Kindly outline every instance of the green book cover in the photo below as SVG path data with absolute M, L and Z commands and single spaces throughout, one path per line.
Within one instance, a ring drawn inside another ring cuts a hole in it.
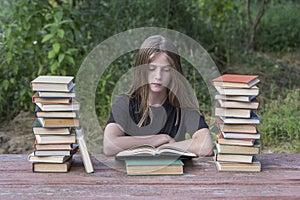
M 158 166 L 175 165 L 182 165 L 183 167 L 184 163 L 179 159 L 127 159 L 126 161 L 125 159 L 126 166 Z

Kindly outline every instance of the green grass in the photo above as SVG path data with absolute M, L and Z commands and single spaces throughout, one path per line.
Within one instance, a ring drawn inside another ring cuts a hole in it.
M 262 137 L 261 139 L 261 143 L 264 149 L 271 149 L 272 152 L 277 153 L 300 153 L 300 122 L 299 118 L 300 114 L 300 89 L 295 89 L 288 92 L 287 96 L 283 97 L 279 95 L 277 99 L 271 101 L 265 105 L 265 108 L 261 115 L 262 123 L 259 128 Z

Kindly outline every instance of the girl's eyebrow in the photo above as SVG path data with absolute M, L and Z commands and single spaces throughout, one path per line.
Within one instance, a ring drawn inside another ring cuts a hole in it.
M 166 65 L 162 65 L 154 64 L 149 63 L 149 65 L 155 66 L 158 67 L 171 67 L 171 65 L 170 64 Z

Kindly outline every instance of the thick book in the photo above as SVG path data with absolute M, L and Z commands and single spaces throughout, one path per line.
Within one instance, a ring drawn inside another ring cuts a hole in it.
M 68 135 L 35 135 L 36 139 L 38 144 L 54 144 L 71 143 L 75 143 L 76 141 L 76 139 L 75 134 L 72 134 Z
M 35 106 L 35 117 L 40 118 L 78 118 L 78 113 L 75 111 L 43 111 L 37 106 Z
M 259 101 L 256 99 L 250 102 L 245 102 L 233 101 L 221 100 L 217 100 L 218 104 L 219 102 L 220 107 L 227 108 L 235 108 L 248 109 L 257 110 L 259 107 Z
M 93 173 L 94 171 L 94 169 L 92 161 L 87 147 L 86 144 L 84 136 L 84 132 L 82 128 L 80 129 L 76 129 L 76 136 L 82 158 L 86 173 Z
M 236 95 L 241 96 L 239 95 L 252 96 L 257 96 L 259 93 L 259 88 L 256 86 L 254 86 L 250 88 L 223 88 L 216 86 L 215 87 L 219 94 L 224 95 Z
M 72 133 L 73 129 L 69 127 L 67 128 L 48 128 L 42 127 L 42 126 L 39 121 L 40 120 L 35 119 L 35 120 L 32 127 L 32 133 L 35 135 L 70 135 Z
M 223 154 L 232 154 L 253 155 L 258 154 L 260 149 L 260 145 L 258 144 L 254 144 L 254 146 L 245 146 L 229 145 L 225 145 L 217 143 L 216 146 L 218 153 Z
M 34 153 L 35 156 L 70 156 L 76 153 L 78 149 L 78 145 L 77 144 L 73 144 L 72 147 L 72 149 L 70 150 L 57 149 L 51 150 L 37 150 L 35 149 L 33 153 Z
M 80 105 L 78 101 L 74 99 L 73 99 L 71 103 L 72 104 L 52 104 L 36 103 L 36 104 L 41 110 L 42 111 L 78 111 L 80 109 Z
M 79 119 L 77 118 L 37 118 L 42 127 L 49 128 L 53 128 L 70 127 L 79 127 Z
M 257 133 L 257 129 L 255 124 L 224 124 L 220 122 L 218 122 L 218 127 L 221 132 L 225 132 L 240 133 L 248 133 L 255 134 Z
M 218 153 L 214 156 L 216 156 L 215 160 L 221 162 L 230 162 L 247 163 L 252 163 L 253 161 L 254 155 L 247 155 L 231 154 L 222 154 Z
M 37 91 L 38 97 L 45 98 L 74 98 L 76 96 L 74 88 L 72 88 L 70 92 L 61 92 L 45 91 Z
M 225 87 L 236 88 L 250 88 L 259 83 L 260 81 L 257 75 L 248 75 L 230 74 L 225 74 L 223 75 L 218 77 L 212 80 L 212 84 L 215 86 Z
M 183 173 L 183 166 L 184 166 L 183 162 L 179 159 L 153 159 L 147 158 L 149 159 L 127 159 L 125 160 L 126 168 L 127 175 L 182 175 Z
M 229 162 L 215 161 L 216 167 L 218 171 L 223 172 L 221 171 L 228 172 L 260 172 L 261 170 L 261 165 L 260 161 L 256 160 L 254 156 L 254 159 L 252 163 L 245 163 L 233 162 Z
M 216 142 L 223 145 L 229 145 L 246 146 L 253 146 L 255 142 L 255 140 L 253 139 L 225 139 L 222 134 L 218 134 L 217 139 L 216 137 Z
M 240 133 L 225 132 L 221 132 L 221 133 L 225 139 L 252 139 L 256 140 L 260 139 L 260 134 L 258 131 L 256 134 Z
M 239 118 L 229 117 L 219 116 L 219 118 L 222 122 L 224 124 L 257 124 L 255 125 L 260 124 L 260 119 L 253 111 L 252 113 L 251 111 L 250 118 Z
M 36 140 L 34 141 L 36 141 L 34 145 L 34 149 L 37 150 L 70 150 L 68 151 L 72 150 L 73 143 L 69 143 L 55 144 L 38 144 Z
M 251 109 L 245 109 L 229 108 L 224 108 L 216 107 L 215 110 L 215 115 L 218 116 L 228 117 L 241 118 L 250 118 L 251 116 Z
M 230 101 L 245 102 L 250 102 L 257 98 L 257 95 L 252 96 L 238 95 L 226 95 L 216 94 L 215 97 L 215 99 L 220 100 Z
M 68 172 L 70 170 L 72 163 L 72 158 L 69 159 L 62 163 L 50 163 L 36 162 L 32 163 L 32 171 L 35 172 L 59 172 L 63 173 L 64 172 Z
M 63 163 L 72 158 L 72 156 L 35 156 L 34 153 L 32 153 L 28 155 L 28 161 L 34 163 Z
M 52 91 L 65 92 L 69 92 L 75 85 L 73 82 L 74 77 L 70 76 L 40 76 L 38 77 L 32 81 L 31 81 L 30 85 L 33 91 Z
M 38 93 L 36 92 L 32 97 L 32 103 L 36 103 L 51 104 L 70 104 L 72 100 L 72 98 L 52 98 L 42 97 L 38 97 Z
M 133 147 L 122 151 L 115 155 L 116 159 L 123 160 L 130 158 L 136 158 L 141 157 L 139 158 L 146 157 L 164 157 L 183 158 L 196 158 L 197 156 L 196 154 L 180 148 L 171 146 L 163 146 L 156 148 L 154 146 L 148 145 L 138 145 L 140 146 Z

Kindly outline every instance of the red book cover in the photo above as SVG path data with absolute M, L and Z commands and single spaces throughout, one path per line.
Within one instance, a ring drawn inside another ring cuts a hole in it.
M 212 80 L 212 84 L 215 86 L 226 87 L 232 87 L 245 88 L 249 88 L 255 85 L 260 82 L 257 75 L 247 75 L 229 74 L 225 74 Z
M 256 75 L 246 75 L 230 74 L 225 74 L 212 80 L 214 82 L 226 82 L 243 83 L 248 83 L 257 78 L 259 77 Z

